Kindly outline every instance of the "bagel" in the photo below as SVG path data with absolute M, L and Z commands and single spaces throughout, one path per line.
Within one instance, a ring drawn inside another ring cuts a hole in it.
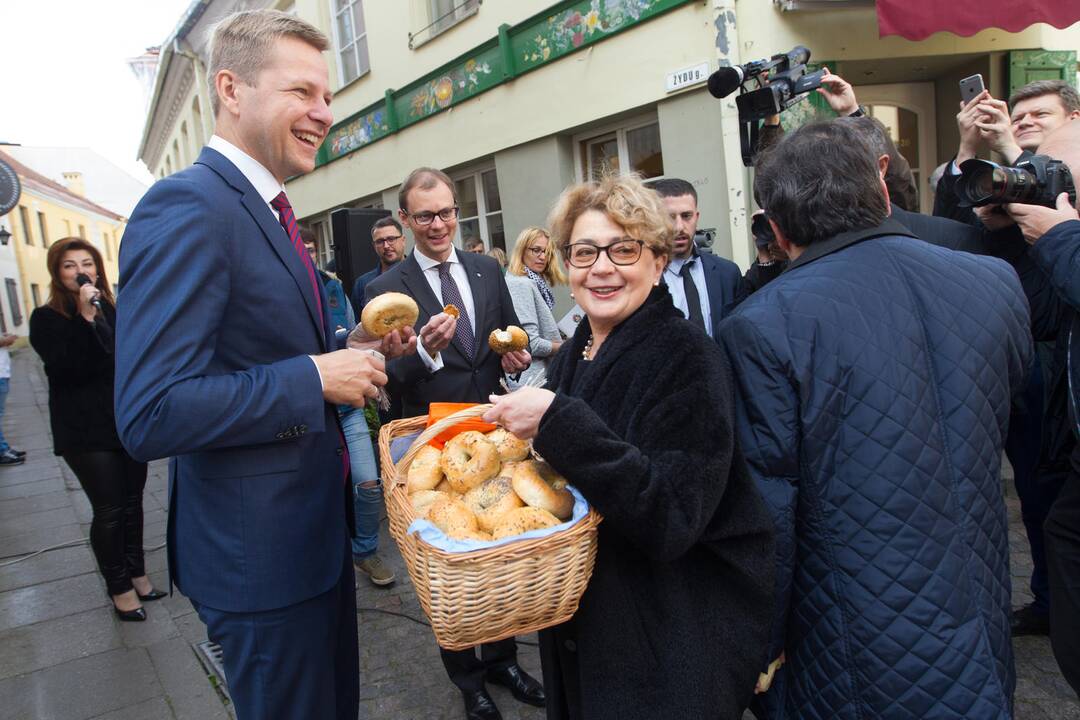
M 441 451 L 427 444 L 416 455 L 408 470 L 407 477 L 407 493 L 411 495 L 416 492 L 435 489 L 443 479 L 443 474 L 440 463 L 441 459 Z
M 574 496 L 566 489 L 567 481 L 545 462 L 532 460 L 521 462 L 515 467 L 512 482 L 513 491 L 529 506 L 545 510 L 561 520 L 566 520 L 571 517 L 574 505 Z
M 493 540 L 518 535 L 532 530 L 553 527 L 560 524 L 560 520 L 547 511 L 538 508 L 528 507 L 522 507 L 510 511 L 504 514 L 502 518 L 492 532 Z
M 388 292 L 377 296 L 368 302 L 364 307 L 361 314 L 361 323 L 366 333 L 371 336 L 381 338 L 393 331 L 412 326 L 416 323 L 419 315 L 419 309 L 415 301 L 410 297 L 402 293 Z
M 523 350 L 528 346 L 529 339 L 528 336 L 522 328 L 510 325 L 504 330 L 495 330 L 491 332 L 488 339 L 489 345 L 492 350 L 501 355 L 509 352 Z
M 468 492 L 464 497 L 465 504 L 476 516 L 480 529 L 488 532 L 492 531 L 502 517 L 509 511 L 525 505 L 514 492 L 508 479 L 503 477 L 496 477 L 488 480 Z
M 441 467 L 454 491 L 462 495 L 490 478 L 496 476 L 501 468 L 497 448 L 479 431 L 465 431 L 453 437 L 444 447 L 441 458 Z
M 434 503 L 449 496 L 445 493 L 433 490 L 421 490 L 409 495 L 409 499 L 417 518 L 426 518 L 429 510 Z
M 500 460 L 505 463 L 523 460 L 529 456 L 529 444 L 504 428 L 498 428 L 488 433 L 484 436 L 494 444 L 498 452 Z
M 511 480 L 513 475 L 513 471 L 519 463 L 515 461 L 508 461 L 503 463 L 499 473 L 496 477 L 504 478 Z
M 449 495 L 459 495 L 453 489 L 444 476 L 441 481 L 434 489 L 437 491 L 443 492 Z M 440 472 L 441 474 L 441 467 Z M 440 455 L 441 458 L 441 452 Z
M 437 500 L 429 507 L 427 517 L 431 522 L 448 536 L 452 538 L 460 538 L 463 534 L 478 531 L 478 525 L 476 517 L 460 499 L 445 497 Z
M 475 531 L 464 531 L 458 534 L 454 539 L 464 540 L 468 540 L 489 542 L 493 539 L 491 534 L 481 530 Z

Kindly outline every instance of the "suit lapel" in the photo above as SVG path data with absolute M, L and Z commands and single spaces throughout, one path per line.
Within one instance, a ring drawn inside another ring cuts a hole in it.
M 248 211 L 277 255 L 293 278 L 308 310 L 309 315 L 316 328 L 321 348 L 324 352 L 328 350 L 326 334 L 323 330 L 327 327 L 325 318 L 319 319 L 316 302 L 313 291 L 319 291 L 313 287 L 307 269 L 281 224 L 276 219 L 271 209 L 241 172 L 221 154 L 209 148 L 204 148 L 198 162 L 206 165 L 223 177 L 228 183 L 242 194 L 241 203 Z
M 423 272 L 415 258 L 413 253 L 403 260 L 400 273 L 402 283 L 411 297 L 416 300 L 421 309 L 429 318 L 442 311 L 443 306 L 438 298 L 434 294 Z
M 712 323 L 709 334 L 716 337 L 716 329 L 723 315 L 725 304 L 723 293 L 723 282 L 718 263 L 704 260 L 706 256 L 702 255 L 701 259 L 706 283 L 706 290 L 709 300 Z

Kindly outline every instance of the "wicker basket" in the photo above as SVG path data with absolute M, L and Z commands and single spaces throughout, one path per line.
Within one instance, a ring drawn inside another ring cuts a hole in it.
M 539 539 L 528 539 L 468 552 L 452 553 L 439 549 L 405 531 L 416 518 L 406 491 L 407 470 L 416 454 L 431 438 L 462 420 L 482 415 L 490 405 L 479 405 L 446 417 L 421 433 L 395 468 L 390 452 L 391 441 L 425 429 L 425 416 L 395 421 L 383 427 L 379 436 L 379 448 L 390 530 L 405 561 L 421 605 L 431 623 L 438 644 L 447 650 L 459 650 L 546 628 L 566 621 L 574 614 L 591 575 L 597 551 L 597 527 L 602 517 L 594 510 L 571 527 Z

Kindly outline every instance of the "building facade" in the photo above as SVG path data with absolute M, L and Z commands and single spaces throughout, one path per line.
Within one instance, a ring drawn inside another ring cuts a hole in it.
M 544 222 L 552 202 L 567 184 L 613 170 L 686 178 L 698 188 L 702 228 L 716 229 L 713 251 L 746 267 L 752 258 L 747 219 L 753 208 L 749 171 L 742 166 L 735 96 L 718 101 L 706 91 L 705 78 L 721 64 L 736 64 L 785 52 L 798 43 L 812 49 L 812 63 L 825 64 L 854 84 L 861 103 L 887 124 L 920 181 L 924 205 L 931 195 L 925 177 L 955 152 L 958 136 L 955 124 L 959 79 L 978 72 L 998 98 L 1031 79 L 1061 76 L 1075 83 L 1080 30 L 1035 25 L 1017 34 L 990 29 L 967 38 L 941 32 L 917 43 L 896 37 L 879 38 L 874 3 L 863 0 L 512 0 L 298 0 L 294 3 L 196 2 L 165 45 L 141 155 L 157 178 L 190 163 L 211 128 L 205 75 L 207 34 L 213 20 L 242 7 L 269 6 L 293 12 L 324 30 L 333 44 L 328 54 L 336 122 L 320 152 L 316 171 L 287 183 L 296 211 L 318 232 L 326 259 L 332 210 L 344 207 L 378 207 L 396 211 L 398 186 L 409 170 L 425 164 L 444 169 L 455 180 L 461 208 L 460 239 L 478 235 L 488 247 L 510 248 L 521 228 Z M 798 125 L 824 106 L 815 98 L 785 112 L 785 125 Z
M 68 172 L 68 185 L 61 184 L 17 160 L 0 146 L 0 159 L 12 167 L 20 179 L 22 192 L 17 206 L 5 216 L 0 217 L 0 223 L 11 235 L 8 246 L 0 251 L 9 251 L 12 256 L 0 264 L 1 277 L 0 302 L 3 306 L 3 322 L 8 332 L 23 335 L 29 334 L 28 319 L 33 309 L 45 303 L 49 297 L 50 277 L 46 263 L 47 250 L 56 241 L 65 237 L 77 236 L 89 241 L 101 252 L 107 279 L 115 289 L 118 278 L 118 252 L 127 218 L 85 198 L 82 173 L 74 169 Z

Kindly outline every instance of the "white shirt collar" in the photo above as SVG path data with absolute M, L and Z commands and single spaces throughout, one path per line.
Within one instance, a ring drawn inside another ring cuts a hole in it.
M 425 255 L 418 247 L 414 247 L 414 254 L 419 265 L 423 272 L 438 266 L 442 263 Z M 445 262 L 453 264 L 460 262 L 457 256 L 456 248 L 452 246 L 451 251 Z
M 221 154 L 234 164 L 237 168 L 252 185 L 263 200 L 268 204 L 280 193 L 284 191 L 284 187 L 273 176 L 268 169 L 250 156 L 223 138 L 215 134 L 211 138 L 207 145 Z

